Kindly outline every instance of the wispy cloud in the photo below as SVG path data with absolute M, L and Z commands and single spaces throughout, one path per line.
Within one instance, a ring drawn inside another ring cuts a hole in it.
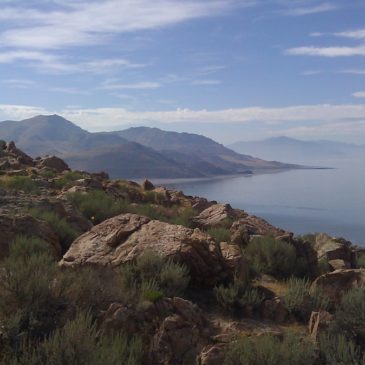
M 53 87 L 49 89 L 50 91 L 62 93 L 66 94 L 79 95 L 90 95 L 91 93 L 90 91 L 82 90 L 74 88 L 60 87 Z
M 305 70 L 307 71 L 303 71 L 302 74 L 302 75 L 307 76 L 312 76 L 317 75 L 322 73 L 322 71 L 318 70 Z
M 136 0 L 132 1 L 122 0 L 88 1 L 84 0 L 75 2 L 74 6 L 62 9 L 42 10 L 33 9 L 28 6 L 26 1 L 21 1 L 20 5 L 4 7 L 1 11 L 0 18 L 6 25 L 8 21 L 11 25 L 0 34 L 0 45 L 8 47 L 42 49 L 53 49 L 102 43 L 110 39 L 113 35 L 142 30 L 155 29 L 202 17 L 216 16 L 237 6 L 237 2 L 233 0 L 212 0 L 208 2 L 200 0 L 196 1 L 190 0 L 181 1 L 175 0 Z M 240 6 L 244 4 L 251 5 L 252 1 L 244 1 Z
M 162 86 L 159 82 L 144 81 L 133 83 L 127 83 L 129 84 L 123 83 L 118 83 L 112 82 L 106 81 L 108 82 L 104 82 L 100 89 L 107 90 L 119 90 L 128 89 L 141 90 L 156 89 L 161 87 Z
M 282 12 L 284 15 L 293 16 L 301 16 L 310 15 L 327 12 L 332 11 L 339 9 L 339 7 L 332 3 L 326 2 L 317 5 L 302 7 L 292 7 L 289 9 L 285 10 Z
M 207 86 L 220 85 L 221 83 L 221 81 L 219 80 L 212 80 L 206 79 L 204 80 L 195 80 L 191 82 L 192 85 L 203 86 Z
M 354 97 L 359 98 L 365 98 L 365 91 L 359 91 L 361 92 L 356 92 L 352 94 Z
M 334 33 L 335 36 L 350 38 L 354 39 L 358 39 L 360 40 L 365 39 L 365 28 L 363 29 L 362 29 L 347 31 Z
M 311 56 L 334 57 L 338 57 L 361 56 L 365 56 L 365 44 L 360 46 L 350 47 L 318 47 L 310 46 L 291 48 L 284 52 L 288 55 L 292 55 L 299 56 L 297 55 Z
M 2 83 L 15 88 L 20 88 L 25 89 L 33 86 L 37 84 L 35 82 L 31 80 L 21 79 L 5 79 L 7 80 L 2 80 L 1 83 Z
M 121 126 L 127 122 L 129 123 L 140 124 L 152 122 L 169 123 L 187 122 L 204 123 L 240 123 L 242 124 L 259 122 L 268 125 L 286 125 L 290 123 L 296 124 L 300 122 L 305 124 L 309 122 L 314 121 L 326 124 L 328 128 L 335 123 L 346 125 L 350 121 L 365 121 L 365 105 L 361 104 L 341 104 L 337 105 L 329 104 L 321 104 L 319 105 L 299 105 L 290 107 L 268 108 L 258 107 L 215 110 L 201 110 L 179 109 L 167 111 L 153 111 L 136 112 L 121 108 L 72 108 L 55 111 L 47 111 L 39 107 L 12 105 L 0 105 L 0 111 L 5 116 L 19 119 L 41 113 L 52 113 L 56 112 L 62 115 L 68 119 L 87 129 L 96 131 L 105 130 L 112 130 Z

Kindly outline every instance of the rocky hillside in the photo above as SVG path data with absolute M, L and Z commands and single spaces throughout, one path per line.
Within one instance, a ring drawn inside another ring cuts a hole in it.
M 14 140 L 19 147 L 32 156 L 38 156 L 48 154 L 54 154 L 62 158 L 73 168 L 94 172 L 102 169 L 115 178 L 142 178 L 146 177 L 157 178 L 186 178 L 245 173 L 265 169 L 277 169 L 300 168 L 299 166 L 267 161 L 239 154 L 205 137 L 192 134 L 167 132 L 150 128 L 133 128 L 125 131 L 105 133 L 91 133 L 56 115 L 49 116 L 39 116 L 18 122 L 10 121 L 0 122 L 0 139 L 9 140 Z
M 0 364 L 83 364 L 230 365 L 251 364 L 256 365 L 363 364 L 365 326 L 363 306 L 365 299 L 364 252 L 346 240 L 321 234 L 298 237 L 231 206 L 155 186 L 147 180 L 141 185 L 127 180 L 110 180 L 107 174 L 72 171 L 64 161 L 54 155 L 33 159 L 18 149 L 14 143 L 0 143 Z

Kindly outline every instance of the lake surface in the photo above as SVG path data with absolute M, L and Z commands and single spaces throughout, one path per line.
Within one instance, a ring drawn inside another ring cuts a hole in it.
M 317 170 L 293 170 L 276 173 L 248 176 L 228 177 L 205 180 L 179 180 L 158 182 L 169 188 L 182 191 L 188 195 L 201 196 L 211 200 L 230 203 L 233 207 L 243 209 L 249 213 L 262 217 L 274 225 L 299 234 L 314 232 L 325 232 L 334 236 L 341 236 L 359 245 L 365 246 L 365 163 L 337 164 L 337 169 Z M 321 166 L 335 166 L 332 163 Z

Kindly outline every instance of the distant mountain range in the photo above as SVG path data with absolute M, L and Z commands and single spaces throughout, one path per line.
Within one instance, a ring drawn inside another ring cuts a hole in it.
M 344 160 L 365 159 L 365 145 L 360 145 L 326 140 L 308 141 L 300 140 L 287 137 L 276 137 L 268 139 L 256 141 L 240 141 L 227 146 L 238 153 L 251 154 L 263 159 L 283 160 L 291 163 L 308 164 L 316 164 L 326 162 L 330 163 Z
M 18 122 L 14 121 L 8 121 L 0 122 L 0 139 L 7 140 L 12 140 L 23 150 L 34 157 L 47 154 L 55 154 L 66 160 L 73 169 L 93 171 L 106 171 L 114 178 L 174 178 L 207 177 L 217 175 L 237 174 L 250 171 L 301 168 L 297 166 L 273 161 L 267 161 L 238 153 L 208 138 L 199 135 L 184 133 L 168 132 L 155 128 L 140 127 L 114 132 L 91 133 L 82 129 L 71 122 L 57 115 L 39 116 Z

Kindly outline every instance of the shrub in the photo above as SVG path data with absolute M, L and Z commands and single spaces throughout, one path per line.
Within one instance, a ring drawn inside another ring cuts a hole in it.
M 19 236 L 10 246 L 9 251 L 9 256 L 1 262 L 0 281 L 0 317 L 3 321 L 3 325 L 10 338 L 16 342 L 20 340 L 19 334 L 24 333 L 33 336 L 40 336 L 43 332 L 47 332 L 54 324 L 53 311 L 56 303 L 56 299 L 53 294 L 50 284 L 55 276 L 56 266 L 50 254 L 46 243 L 37 238 Z
M 76 209 L 77 209 L 88 219 L 97 224 L 107 219 L 127 211 L 127 205 L 125 201 L 121 200 L 116 200 L 109 196 L 104 192 L 99 190 L 95 190 L 87 193 L 82 193 L 76 192 L 67 194 L 68 199 Z
M 361 342 L 365 340 L 365 290 L 364 286 L 359 288 L 354 288 L 344 295 L 341 301 L 340 305 L 335 314 L 335 321 L 333 325 L 334 329 L 334 332 L 340 331 L 345 334 L 349 337 L 353 337 L 357 342 Z
M 297 259 L 296 255 L 296 251 L 294 247 L 286 242 L 278 241 L 271 237 L 267 236 L 268 237 L 259 237 L 250 241 L 245 250 L 245 254 L 253 270 L 257 273 L 262 273 L 280 277 L 290 277 L 296 270 L 296 263 Z
M 40 176 L 46 179 L 51 179 L 55 178 L 56 174 L 54 171 L 45 169 L 46 170 L 41 170 L 39 173 Z
M 331 271 L 332 271 L 330 266 L 326 257 L 324 257 L 319 260 L 318 259 L 318 264 L 319 274 L 322 275 L 327 273 Z
M 34 208 L 27 212 L 34 217 L 45 221 L 49 223 L 51 227 L 58 237 L 62 248 L 65 253 L 73 241 L 78 237 L 79 233 L 71 227 L 71 225 L 67 222 L 65 218 L 61 218 L 57 213 L 53 212 L 42 211 L 38 209 Z
M 79 268 L 65 270 L 60 273 L 58 283 L 58 288 L 62 296 L 66 298 L 67 302 L 74 307 L 86 310 L 90 310 L 92 313 L 105 308 L 109 303 L 121 301 L 128 302 L 128 297 L 126 292 L 122 290 L 120 278 L 114 271 L 108 268 L 90 267 L 81 267 Z
M 247 278 L 241 278 L 235 277 L 234 281 L 227 286 L 221 285 L 214 288 L 214 292 L 217 302 L 225 311 L 232 312 L 237 314 L 242 311 L 246 312 L 251 312 L 256 309 L 261 305 L 263 298 L 261 294 L 257 289 L 250 286 L 248 282 Z
M 106 365 L 122 364 L 137 365 L 141 364 L 143 353 L 142 341 L 136 338 L 129 340 L 124 334 L 119 334 L 112 337 L 108 337 L 98 331 L 95 323 L 94 323 L 90 314 L 86 312 L 78 312 L 73 320 L 68 321 L 63 328 L 55 330 L 50 336 L 43 341 L 34 349 L 30 348 L 20 357 L 20 360 L 14 359 L 11 363 L 26 365 L 36 364 L 71 365 L 97 365 L 101 364 Z
M 151 191 L 148 191 L 144 193 L 146 202 L 156 204 L 162 205 L 165 200 L 165 197 L 163 193 Z
M 4 179 L 0 180 L 0 186 L 13 190 L 20 190 L 30 194 L 39 194 L 39 188 L 36 182 L 29 177 L 27 176 L 8 176 Z
M 276 337 L 269 335 L 264 335 L 256 337 L 243 337 L 228 345 L 224 361 L 224 365 L 310 365 L 315 364 L 316 358 L 315 347 L 311 341 L 293 334 L 286 334 L 282 341 Z
M 67 184 L 73 181 L 75 181 L 84 178 L 84 174 L 80 172 L 76 171 L 71 171 L 67 172 L 61 177 L 55 180 L 54 183 L 56 188 L 61 189 Z
M 330 334 L 326 333 L 321 335 L 319 339 L 319 352 L 320 358 L 324 364 L 337 365 L 365 365 L 365 358 L 361 354 L 360 348 L 356 346 L 354 342 L 348 339 L 342 334 Z
M 182 294 L 185 290 L 190 280 L 188 270 L 185 265 L 173 262 L 170 258 L 166 261 L 152 251 L 146 251 L 133 263 L 126 264 L 120 268 L 120 273 L 124 287 L 128 290 L 133 292 L 133 289 L 136 294 L 147 299 L 144 294 L 144 292 L 159 292 L 170 297 Z
M 207 233 L 212 237 L 218 242 L 229 242 L 231 237 L 230 235 L 230 231 L 228 228 L 222 227 L 218 227 L 214 228 L 211 228 L 207 230 Z
M 188 228 L 192 228 L 192 218 L 197 215 L 197 214 L 196 210 L 190 207 L 186 207 L 188 208 L 179 209 L 175 209 L 174 215 L 168 219 L 168 222 L 172 224 L 184 226 Z
M 309 320 L 312 311 L 324 310 L 328 309 L 329 305 L 329 299 L 325 297 L 320 289 L 311 289 L 311 283 L 306 279 L 302 279 L 293 277 L 289 279 L 288 284 L 288 288 L 284 298 L 286 306 L 290 313 L 291 313 L 299 319 L 305 321 Z
M 356 259 L 356 267 L 359 268 L 365 268 L 365 253 L 361 253 L 361 255 L 360 253 Z

